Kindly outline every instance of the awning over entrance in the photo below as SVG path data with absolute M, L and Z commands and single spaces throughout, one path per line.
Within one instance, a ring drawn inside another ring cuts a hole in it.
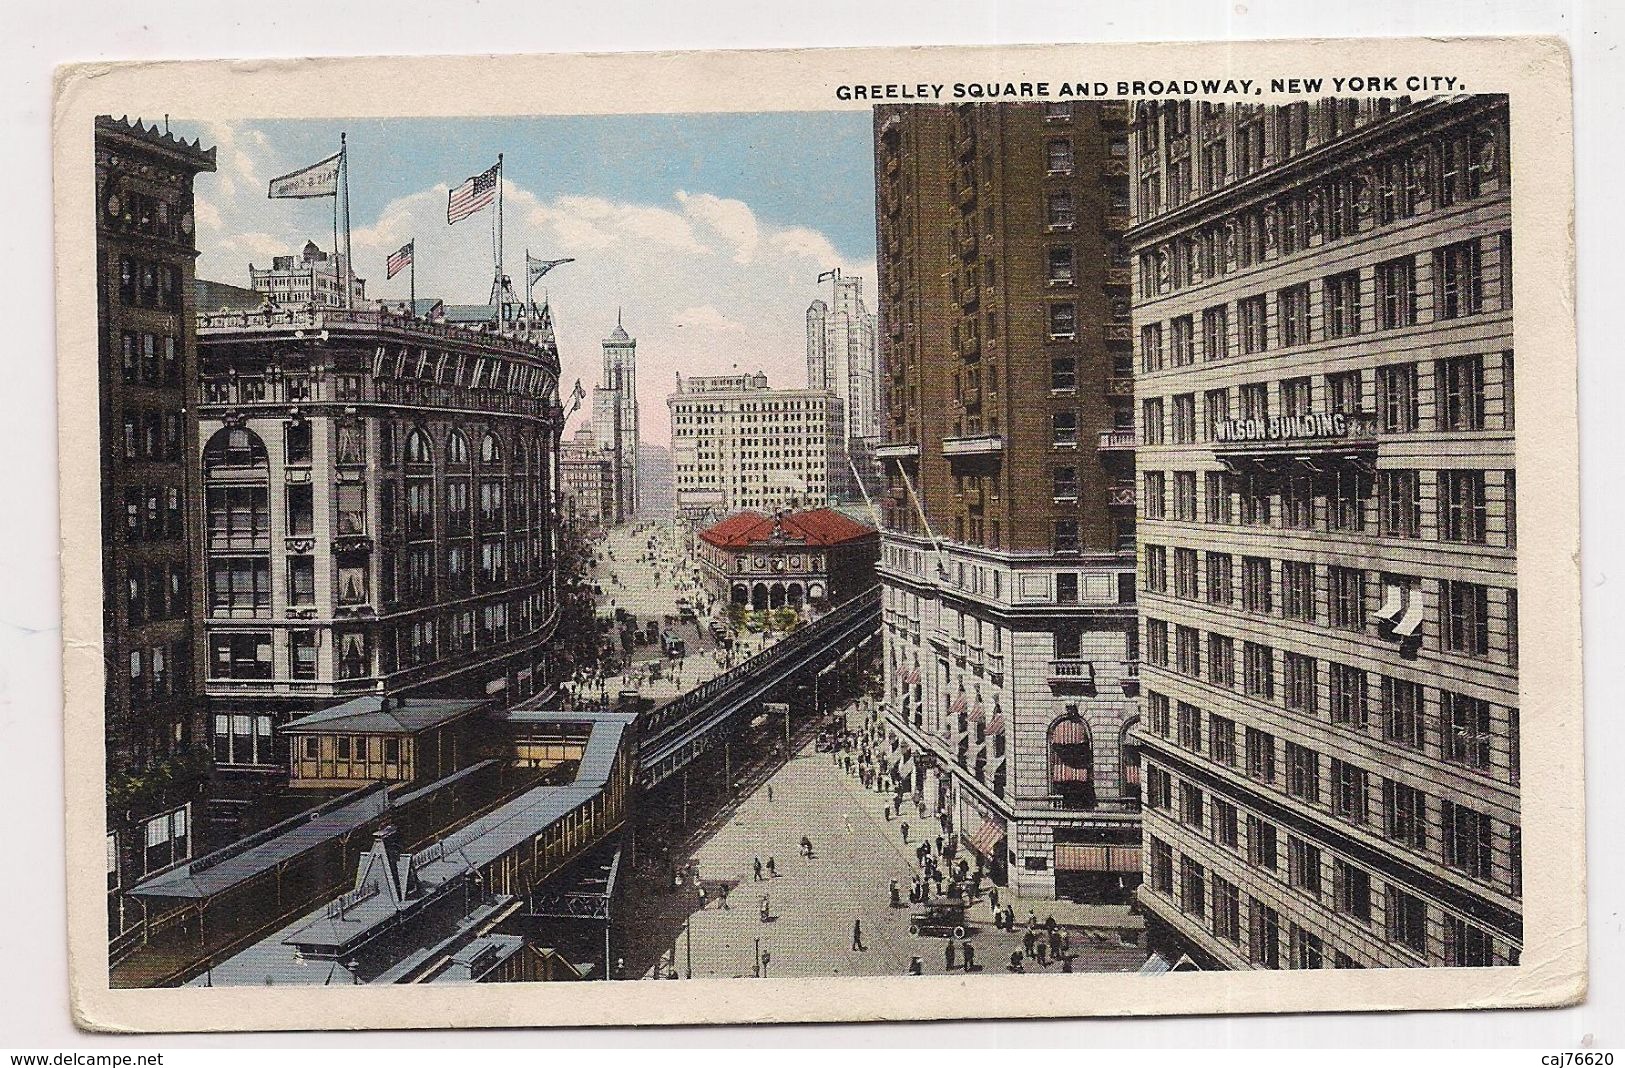
M 1005 827 L 1002 821 L 991 819 L 984 819 L 977 831 L 967 840 L 971 849 L 985 857 L 994 858 L 997 846 L 1006 836 Z
M 1085 723 L 1080 719 L 1069 718 L 1059 721 L 1052 730 L 1051 739 L 1052 744 L 1059 745 L 1077 745 L 1088 744 L 1090 740 L 1088 729 Z
M 1141 848 L 1136 846 L 1096 845 L 1057 842 L 1053 848 L 1056 871 L 1074 872 L 1137 873 L 1141 870 Z

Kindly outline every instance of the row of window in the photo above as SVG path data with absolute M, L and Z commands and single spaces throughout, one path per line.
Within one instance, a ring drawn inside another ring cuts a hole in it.
M 120 370 L 122 382 L 131 385 L 179 385 L 183 376 L 176 338 L 142 331 L 123 331 L 120 338 Z
M 1506 852 L 1498 857 L 1496 821 L 1484 812 L 1448 799 L 1431 797 L 1421 789 L 1395 779 L 1374 775 L 1369 770 L 1339 758 L 1324 758 L 1312 748 L 1288 741 L 1278 751 L 1276 738 L 1266 731 L 1244 727 L 1242 761 L 1237 770 L 1253 781 L 1350 824 L 1370 828 L 1389 842 L 1435 860 L 1475 881 L 1521 896 L 1521 831 L 1516 825 L 1502 825 Z M 1215 794 L 1210 798 L 1194 783 L 1180 781 L 1176 809 L 1173 777 L 1167 770 L 1148 763 L 1145 775 L 1145 806 L 1166 811 L 1197 831 L 1210 829 L 1216 843 L 1236 849 L 1237 807 Z M 1249 816 L 1245 849 L 1250 864 L 1276 871 L 1275 828 L 1265 821 Z M 1215 763 L 1237 766 L 1233 734 L 1227 751 Z
M 1148 855 L 1150 889 L 1170 899 L 1187 917 L 1209 928 L 1215 938 L 1231 944 L 1240 953 L 1245 935 L 1245 957 L 1253 967 L 1268 969 L 1360 968 L 1365 966 L 1345 951 L 1328 948 L 1325 936 L 1292 920 L 1284 923 L 1278 909 L 1241 888 L 1188 853 L 1176 853 L 1169 842 L 1152 835 Z M 1497 945 L 1493 934 L 1454 913 L 1438 910 L 1438 963 L 1449 967 L 1481 967 L 1518 964 L 1521 947 L 1509 944 Z M 1430 958 L 1430 908 L 1425 900 L 1391 881 L 1381 889 L 1382 933 L 1387 942 L 1423 959 Z M 1370 873 L 1340 858 L 1332 858 L 1330 905 L 1340 916 L 1363 925 L 1372 923 L 1377 899 Z M 1289 836 L 1289 865 L 1296 863 L 1289 876 L 1300 889 L 1312 880 L 1312 896 L 1321 899 L 1324 874 L 1319 848 Z M 1246 929 L 1242 925 L 1244 896 L 1246 908 Z
M 1327 700 L 1321 702 L 1321 666 L 1314 658 L 1286 653 L 1282 671 L 1281 706 L 1300 715 L 1353 733 L 1378 737 L 1396 749 L 1436 758 L 1457 768 L 1490 775 L 1516 786 L 1521 779 L 1520 710 L 1496 706 L 1481 698 L 1333 662 L 1324 664 Z M 1231 719 L 1183 701 L 1173 702 L 1177 713 L 1170 717 L 1170 699 L 1154 690 L 1147 695 L 1146 729 L 1163 737 L 1175 736 L 1182 747 L 1230 767 L 1236 764 L 1236 725 Z M 1243 645 L 1243 680 L 1250 695 L 1274 703 L 1277 692 L 1273 649 L 1246 641 Z M 1209 679 L 1227 688 L 1235 683 L 1234 641 L 1226 636 L 1210 635 L 1207 664 Z
M 119 300 L 123 305 L 172 312 L 182 311 L 181 270 L 176 266 L 128 257 L 120 259 L 118 266 Z
M 130 650 L 128 657 L 128 686 L 130 707 L 137 708 L 161 702 L 178 694 L 186 694 L 190 690 L 192 657 L 189 647 L 184 641 Z
M 171 485 L 134 485 L 125 487 L 123 492 L 124 536 L 127 543 L 181 540 L 184 535 L 185 525 L 181 492 L 179 487 Z
M 132 565 L 126 568 L 126 620 L 131 627 L 146 623 L 185 618 L 190 612 L 189 597 L 188 568 L 185 563 L 162 563 L 145 565 Z
M 1429 607 L 1419 578 L 1343 565 L 1325 565 L 1326 582 L 1319 582 L 1320 567 L 1310 562 L 1243 556 L 1240 560 L 1240 606 L 1246 612 L 1362 633 L 1374 632 L 1382 638 L 1406 642 L 1421 639 Z M 1490 657 L 1497 624 L 1505 642 L 1504 657 L 1509 667 L 1518 666 L 1517 590 L 1507 589 L 1492 597 L 1490 586 L 1458 580 L 1438 581 L 1439 649 L 1482 659 Z M 1177 547 L 1173 551 L 1172 584 L 1169 580 L 1168 550 L 1163 545 L 1144 546 L 1143 580 L 1146 590 L 1228 608 L 1236 605 L 1236 558 L 1228 552 L 1207 551 L 1199 568 L 1197 550 Z M 1165 636 L 1166 623 L 1152 620 L 1157 635 Z
M 1433 410 L 1426 429 L 1448 432 L 1514 428 L 1514 355 L 1504 351 L 1491 364 L 1484 355 L 1474 354 L 1432 361 L 1427 390 L 1423 390 L 1424 379 L 1416 363 L 1396 363 L 1376 368 L 1373 380 L 1358 370 L 1323 375 L 1318 392 L 1311 376 L 1244 384 L 1233 390 L 1221 386 L 1202 393 L 1202 421 L 1197 420 L 1197 398 L 1194 392 L 1142 399 L 1141 422 L 1143 444 L 1154 445 L 1229 440 L 1224 424 L 1233 417 L 1256 422 L 1267 421 L 1273 413 L 1298 419 L 1321 413 L 1357 415 L 1374 409 L 1377 430 L 1390 434 L 1424 430 L 1423 410 Z
M 1142 472 L 1141 514 L 1146 520 L 1202 521 L 1211 525 L 1231 525 L 1239 518 L 1244 525 L 1350 533 L 1376 532 L 1386 537 L 1433 540 L 1514 548 L 1516 544 L 1516 480 L 1514 471 L 1385 469 L 1372 474 L 1355 468 L 1316 474 L 1305 466 L 1300 474 L 1204 472 L 1200 502 L 1196 471 L 1176 471 L 1172 474 L 1172 508 L 1168 493 L 1169 471 Z M 1055 482 L 1059 494 L 1062 473 L 1058 468 Z M 1424 490 L 1433 507 L 1424 508 Z
M 1264 293 L 1238 299 L 1234 304 L 1219 304 L 1203 309 L 1199 322 L 1190 314 L 1142 325 L 1139 336 L 1140 368 L 1148 373 L 1195 363 L 1350 337 L 1371 331 L 1407 328 L 1429 320 L 1418 315 L 1423 306 L 1431 308 L 1431 321 L 1440 322 L 1477 314 L 1489 309 L 1481 243 L 1475 240 L 1453 244 L 1431 254 L 1431 301 L 1420 300 L 1416 256 L 1405 256 L 1377 264 L 1368 281 L 1358 269 L 1279 289 L 1272 303 Z M 1511 236 L 1501 234 L 1496 307 L 1511 307 Z

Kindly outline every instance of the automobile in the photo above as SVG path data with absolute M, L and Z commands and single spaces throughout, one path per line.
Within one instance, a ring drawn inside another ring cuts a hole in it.
M 913 936 L 951 937 L 962 939 L 966 936 L 968 928 L 966 921 L 966 906 L 963 902 L 939 901 L 928 904 L 922 910 L 911 913 L 908 931 Z
M 661 636 L 661 647 L 664 654 L 669 657 L 676 658 L 684 655 L 686 648 L 684 640 L 671 631 L 666 631 Z

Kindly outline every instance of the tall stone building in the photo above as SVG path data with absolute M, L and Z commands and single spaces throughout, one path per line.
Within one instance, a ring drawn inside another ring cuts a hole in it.
M 687 520 L 716 519 L 741 510 L 807 509 L 837 503 L 850 490 L 844 405 L 838 396 L 823 390 L 770 388 L 765 372 L 735 375 L 679 377 L 676 391 L 667 398 L 670 417 L 677 515 Z
M 1504 96 L 1423 99 L 1327 99 L 1273 107 L 1175 103 L 1141 106 L 1135 120 L 1137 298 L 1141 602 L 1144 655 L 1145 879 L 1140 895 L 1160 939 L 1212 966 L 1272 968 L 1511 964 L 1522 941 L 1510 168 Z
M 1128 225 L 1128 111 L 1120 104 L 877 107 L 874 124 L 880 273 L 880 341 L 885 438 L 875 450 L 887 470 L 882 558 L 887 719 L 917 797 L 1023 894 L 1124 901 L 1140 874 L 1138 764 L 1130 730 L 1138 710 L 1129 270 L 1120 232 Z
M 851 440 L 871 443 L 881 436 L 877 383 L 879 379 L 875 315 L 864 305 L 862 277 L 836 277 L 832 283 L 833 304 L 815 298 L 806 312 L 807 388 L 826 390 L 842 397 L 846 411 L 848 435 Z
M 612 454 L 600 449 L 592 425 L 582 425 L 571 439 L 562 442 L 560 449 L 560 494 L 561 514 L 566 523 L 579 529 L 594 528 L 606 525 L 615 512 L 613 465 Z
M 639 417 L 636 376 L 636 340 L 627 335 L 618 313 L 616 328 L 602 343 L 603 359 L 602 381 L 593 393 L 593 424 L 600 449 L 608 451 L 612 457 L 614 513 L 608 522 L 612 525 L 628 521 L 638 512 L 638 475 Z
M 281 730 L 293 717 L 368 694 L 489 698 L 512 704 L 549 687 L 548 645 L 557 621 L 555 492 L 561 412 L 557 394 L 558 357 L 545 307 L 489 307 L 479 323 L 468 306 L 457 306 L 458 323 L 437 323 L 386 310 L 321 309 L 208 315 L 199 319 L 202 391 L 199 432 L 205 515 L 207 685 L 216 776 L 243 798 L 285 777 L 290 762 Z
M 107 860 L 110 936 L 116 939 L 134 920 L 119 907 L 120 890 L 147 874 L 185 859 L 196 851 L 194 820 L 205 791 L 209 767 L 197 666 L 201 653 L 196 467 L 197 355 L 192 309 L 196 249 L 193 186 L 196 174 L 215 171 L 215 153 L 140 122 L 103 116 L 94 121 L 101 450 L 107 802 Z

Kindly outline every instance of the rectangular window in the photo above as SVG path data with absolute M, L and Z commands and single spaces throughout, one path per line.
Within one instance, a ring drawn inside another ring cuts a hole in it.
M 1254 354 L 1263 352 L 1268 348 L 1267 335 L 1267 316 L 1265 296 L 1261 294 L 1256 296 L 1243 299 L 1237 302 L 1240 331 L 1240 346 L 1243 354 Z
M 1142 442 L 1148 445 L 1159 445 L 1164 443 L 1164 431 L 1163 402 L 1161 398 L 1149 398 L 1142 400 L 1141 406 L 1142 420 L 1141 418 Z
M 1363 730 L 1367 726 L 1368 714 L 1367 677 L 1364 669 L 1350 665 L 1330 664 L 1329 669 L 1330 682 L 1331 714 L 1333 723 L 1347 728 Z
M 315 632 L 308 630 L 294 630 L 289 632 L 291 677 L 297 680 L 314 680 L 317 675 L 317 649 Z
M 1180 800 L 1180 820 L 1188 826 L 1199 828 L 1204 827 L 1204 796 L 1202 790 L 1187 782 L 1181 782 L 1179 790 Z
M 1153 836 L 1151 837 L 1150 876 L 1151 886 L 1154 891 L 1170 896 L 1173 891 L 1172 878 L 1173 862 L 1172 846 Z
M 1476 657 L 1487 657 L 1489 653 L 1489 600 L 1487 587 L 1471 582 L 1445 581 L 1442 585 L 1444 608 L 1443 646 L 1446 651 L 1463 653 Z
M 1482 268 L 1480 250 L 1477 240 L 1470 240 L 1449 246 L 1434 253 L 1435 295 L 1435 319 L 1446 320 L 1476 314 L 1482 310 Z
M 1332 476 L 1328 506 L 1328 525 L 1333 531 L 1348 532 L 1362 532 L 1365 528 L 1365 503 L 1371 492 L 1370 476 L 1360 471 L 1348 470 L 1339 470 Z
M 1408 256 L 1378 264 L 1376 271 L 1377 303 L 1377 324 L 1379 329 L 1393 329 L 1414 326 L 1416 322 L 1416 279 L 1414 258 Z
M 1170 431 L 1171 441 L 1176 444 L 1189 444 L 1196 441 L 1195 397 L 1193 393 L 1174 395 L 1171 399 L 1171 409 L 1172 415 Z
M 1180 547 L 1175 547 L 1173 555 L 1174 591 L 1176 596 L 1187 599 L 1196 599 L 1198 587 L 1197 553 L 1195 549 Z
M 1244 557 L 1242 562 L 1243 570 L 1243 608 L 1250 612 L 1268 614 L 1273 611 L 1273 599 L 1271 562 L 1268 558 L 1254 557 Z
M 1248 862 L 1254 866 L 1274 871 L 1278 868 L 1277 831 L 1273 825 L 1253 815 L 1248 815 L 1246 821 L 1248 845 Z
M 1273 700 L 1275 695 L 1274 659 L 1273 649 L 1268 646 L 1252 642 L 1245 642 L 1243 648 L 1245 692 L 1250 696 Z
M 1170 366 L 1175 367 L 1187 366 L 1194 362 L 1194 329 L 1192 317 L 1188 315 L 1174 318 L 1170 323 L 1169 348 L 1168 357 Z
M 1309 622 L 1313 622 L 1315 618 L 1315 582 L 1314 565 L 1308 562 L 1296 561 L 1282 561 L 1283 590 L 1283 612 L 1286 618 Z
M 1235 684 L 1234 640 L 1229 636 L 1210 632 L 1208 639 L 1208 666 L 1209 680 L 1213 685 L 1232 689 Z
M 1340 858 L 1333 858 L 1333 891 L 1334 905 L 1339 913 L 1367 922 L 1371 919 L 1371 887 L 1369 873 Z
M 1383 790 L 1384 818 L 1384 833 L 1389 839 L 1414 850 L 1425 851 L 1427 842 L 1427 799 L 1422 792 L 1410 786 L 1391 779 L 1384 779 Z
M 1175 666 L 1180 673 L 1193 677 L 1200 677 L 1199 631 L 1195 628 L 1176 624 L 1174 633 L 1175 641 Z
M 1455 916 L 1445 915 L 1443 931 L 1445 965 L 1452 967 L 1488 967 L 1494 965 L 1492 938 L 1486 931 Z
M 1048 308 L 1049 336 L 1054 339 L 1069 339 L 1076 336 L 1076 305 L 1070 302 L 1051 303 Z
M 1392 883 L 1388 883 L 1385 894 L 1386 936 L 1389 942 L 1403 946 L 1418 954 L 1426 953 L 1426 907 L 1423 901 Z
M 1326 335 L 1330 338 L 1344 338 L 1356 336 L 1360 331 L 1361 302 L 1360 297 L 1360 279 L 1358 270 L 1351 270 L 1328 277 L 1324 282 L 1324 311 Z
M 1435 382 L 1439 429 L 1447 431 L 1473 431 L 1485 429 L 1485 394 L 1482 356 L 1470 355 L 1441 360 L 1435 363 Z
M 1445 864 L 1479 880 L 1490 880 L 1492 871 L 1492 829 L 1489 817 L 1465 806 L 1442 799 L 1439 804 L 1441 833 L 1443 840 L 1443 859 Z
M 1416 470 L 1390 469 L 1378 472 L 1378 500 L 1381 534 L 1392 537 L 1415 538 L 1420 537 L 1420 479 Z
M 1212 878 L 1212 929 L 1215 936 L 1238 945 L 1240 936 L 1239 913 L 1239 891 L 1235 885 L 1215 874 Z
M 1439 695 L 1440 701 L 1440 728 L 1443 756 L 1448 762 L 1480 771 L 1489 769 L 1492 733 L 1489 703 L 1481 699 L 1442 690 Z
M 1233 767 L 1236 763 L 1236 725 L 1234 721 L 1222 716 L 1212 714 L 1208 716 L 1208 752 L 1212 762 Z
M 1256 966 L 1271 969 L 1280 969 L 1280 919 L 1276 910 L 1267 906 L 1255 897 L 1249 897 L 1249 961 Z
M 1076 358 L 1071 356 L 1057 356 L 1051 358 L 1051 389 L 1055 391 L 1069 391 L 1076 389 Z
M 307 555 L 288 556 L 288 601 L 291 606 L 308 606 L 315 604 L 315 578 L 314 557 Z
M 1333 814 L 1339 818 L 1355 824 L 1365 824 L 1368 818 L 1367 790 L 1368 776 L 1364 769 L 1344 761 L 1333 759 L 1331 763 L 1331 775 L 1332 793 L 1331 805 Z
M 1298 653 L 1286 652 L 1283 659 L 1284 704 L 1289 709 L 1311 716 L 1316 714 L 1318 705 L 1317 684 L 1317 663 L 1315 659 Z
M 1218 305 L 1205 309 L 1202 314 L 1203 328 L 1203 354 L 1205 360 L 1221 359 L 1229 355 L 1228 346 L 1228 310 L 1226 305 Z
M 1312 750 L 1292 742 L 1287 742 L 1285 748 L 1287 776 L 1286 787 L 1288 794 L 1310 804 L 1318 804 L 1320 799 L 1319 755 Z
M 1173 493 L 1174 516 L 1175 521 L 1192 522 L 1196 521 L 1196 484 L 1194 471 L 1174 472 L 1173 483 Z
M 1277 302 L 1277 311 L 1282 345 L 1289 346 L 1307 344 L 1310 339 L 1310 297 L 1308 284 L 1304 283 L 1279 290 Z M 1242 320 L 1246 324 L 1245 312 Z
M 1418 427 L 1418 378 L 1415 364 L 1397 364 L 1377 368 L 1379 420 L 1383 433 L 1402 433 L 1415 431 Z
M 1052 413 L 1052 443 L 1054 447 L 1063 448 L 1075 447 L 1077 443 L 1077 411 L 1059 411 Z
M 1358 631 L 1365 629 L 1366 619 L 1365 590 L 1366 586 L 1366 572 L 1362 569 L 1334 565 L 1329 568 L 1331 625 L 1340 629 Z
M 1319 848 L 1300 838 L 1288 835 L 1288 867 L 1289 883 L 1309 896 L 1319 899 L 1322 887 L 1322 860 Z
M 1211 472 L 1204 472 L 1205 510 L 1205 521 L 1211 524 L 1230 524 L 1233 520 L 1232 497 L 1232 477 L 1226 472 Z
M 1233 557 L 1227 553 L 1209 551 L 1206 555 L 1205 563 L 1206 571 L 1206 600 L 1211 604 L 1228 606 L 1233 603 Z
M 1267 784 L 1273 783 L 1275 779 L 1275 739 L 1272 734 L 1248 726 L 1245 730 L 1245 752 L 1248 778 Z
M 1181 861 L 1180 892 L 1180 908 L 1189 915 L 1200 918 L 1205 915 L 1205 868 L 1189 856 L 1182 856 Z
M 1144 490 L 1143 515 L 1145 519 L 1160 520 L 1165 517 L 1166 495 L 1164 472 L 1154 471 L 1145 471 L 1143 475 Z

